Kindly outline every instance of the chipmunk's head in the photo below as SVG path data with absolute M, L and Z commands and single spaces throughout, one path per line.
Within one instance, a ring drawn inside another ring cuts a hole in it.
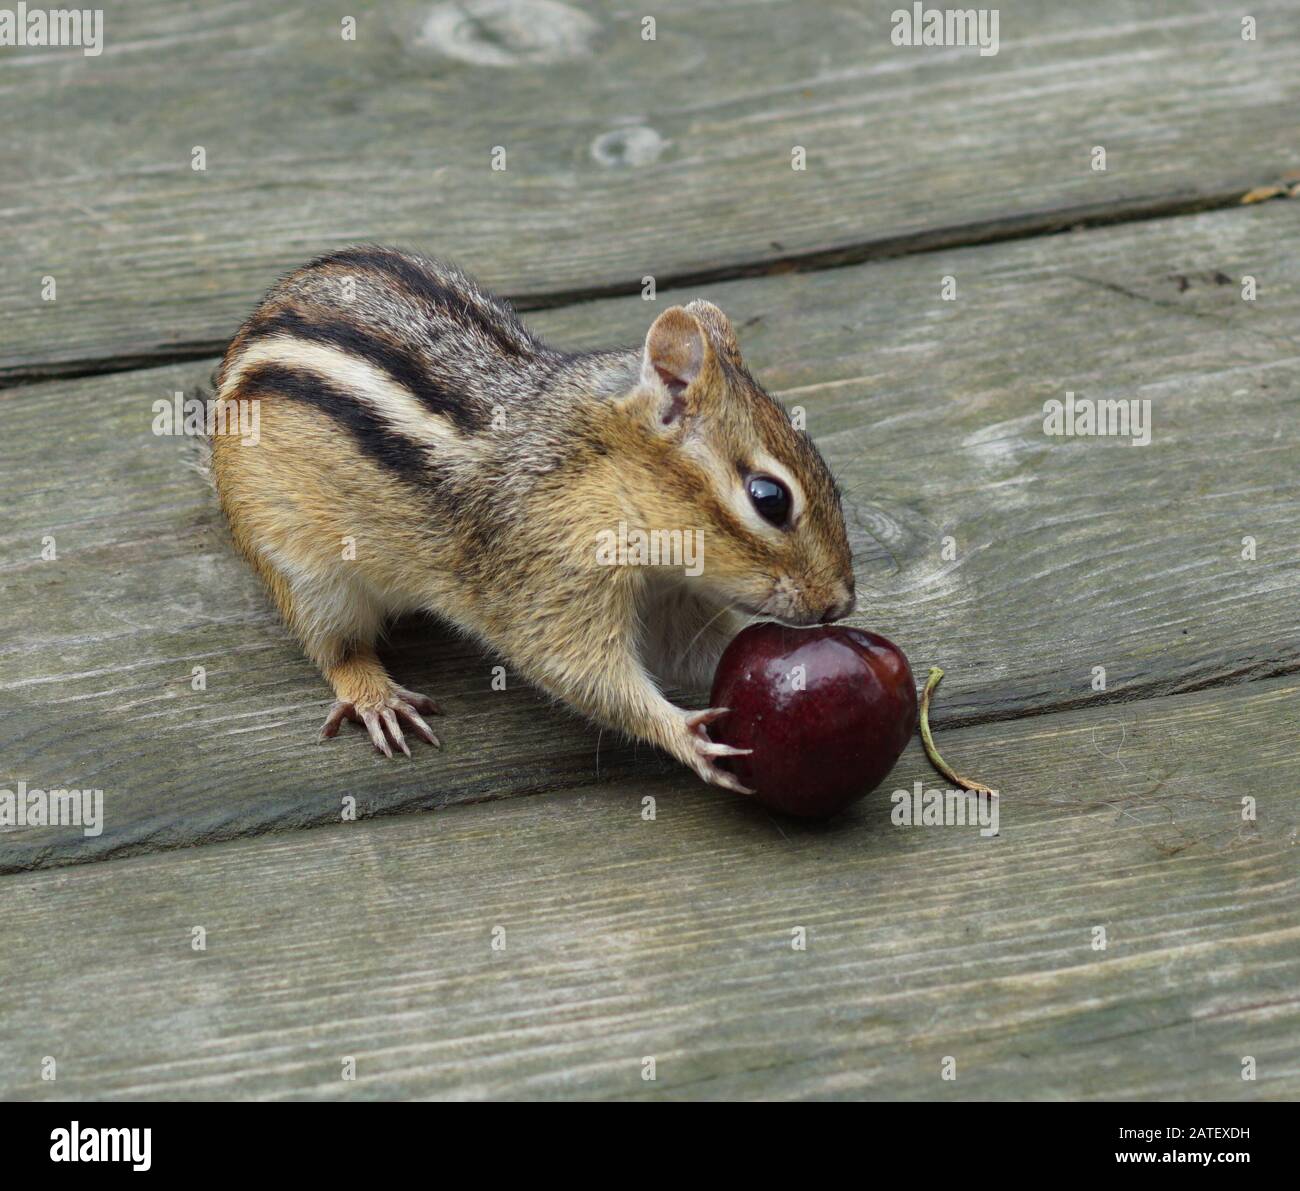
M 854 574 L 838 489 L 826 464 L 807 433 L 794 427 L 784 408 L 758 385 L 745 367 L 731 324 L 721 310 L 706 301 L 666 309 L 650 327 L 643 349 L 640 380 L 628 404 L 638 422 L 645 449 L 639 483 L 653 490 L 639 495 L 647 523 L 663 517 L 665 529 L 702 530 L 702 572 L 698 578 L 719 597 L 747 612 L 799 625 L 824 623 L 846 616 L 854 606 Z

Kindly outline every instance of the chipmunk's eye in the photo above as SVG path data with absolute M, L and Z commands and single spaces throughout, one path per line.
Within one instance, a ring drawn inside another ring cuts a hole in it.
M 775 526 L 782 527 L 788 522 L 792 502 L 789 491 L 783 483 L 768 476 L 753 476 L 747 482 L 748 494 L 755 508 L 764 519 Z

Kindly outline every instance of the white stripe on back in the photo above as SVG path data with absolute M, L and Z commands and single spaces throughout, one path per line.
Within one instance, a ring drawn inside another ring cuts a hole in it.
M 369 362 L 336 347 L 296 338 L 285 333 L 250 342 L 228 369 L 219 397 L 234 392 L 247 371 L 261 364 L 270 363 L 312 373 L 344 390 L 368 407 L 396 432 L 421 445 L 437 448 L 441 455 L 451 454 L 469 457 L 476 454 L 474 440 L 462 435 L 450 418 L 430 410 L 406 387 Z

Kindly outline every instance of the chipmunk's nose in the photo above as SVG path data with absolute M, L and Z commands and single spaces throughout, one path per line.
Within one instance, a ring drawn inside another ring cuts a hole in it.
M 829 605 L 820 619 L 820 623 L 828 624 L 846 617 L 852 613 L 856 603 L 856 595 L 851 589 L 847 596 L 839 602 Z

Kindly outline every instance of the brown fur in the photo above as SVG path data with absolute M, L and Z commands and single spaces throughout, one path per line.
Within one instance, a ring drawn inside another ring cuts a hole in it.
M 544 690 L 595 720 L 661 746 L 711 780 L 733 786 L 697 721 L 665 699 L 655 680 L 702 687 L 747 613 L 807 624 L 851 606 L 853 573 L 836 487 L 816 448 L 748 374 L 726 315 L 703 301 L 661 313 L 641 350 L 566 355 L 542 345 L 500 304 L 444 264 L 380 249 L 357 249 L 305 267 L 275 288 L 234 339 L 216 377 L 220 399 L 259 401 L 262 442 L 254 447 L 220 435 L 213 440 L 213 477 L 237 545 L 265 580 L 287 624 L 333 686 L 342 708 L 375 729 L 412 710 L 373 653 L 385 618 L 417 608 L 433 612 L 488 644 Z M 704 573 L 695 578 L 676 568 L 599 565 L 596 535 L 621 523 L 633 530 L 704 531 Z M 763 524 L 744 493 L 745 474 L 756 471 L 786 474 L 799 492 L 799 520 L 783 530 Z M 358 297 L 350 305 L 336 299 L 340 284 L 350 279 Z M 344 558 L 344 539 L 355 541 L 356 559 Z

